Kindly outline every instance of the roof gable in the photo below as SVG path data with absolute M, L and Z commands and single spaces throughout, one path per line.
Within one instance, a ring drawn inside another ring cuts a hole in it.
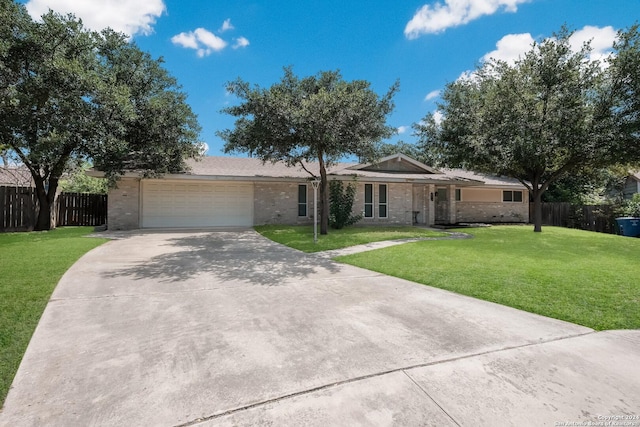
M 413 173 L 420 174 L 436 174 L 441 173 L 436 170 L 412 158 L 401 153 L 397 153 L 392 155 L 384 157 L 373 163 L 360 164 L 350 167 L 349 169 L 375 172 L 390 173 L 400 173 L 409 174 Z

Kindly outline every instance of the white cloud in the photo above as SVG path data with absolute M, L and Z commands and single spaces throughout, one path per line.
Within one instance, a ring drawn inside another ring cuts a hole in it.
M 474 71 L 468 70 L 462 72 L 456 80 L 457 81 L 463 81 L 468 80 L 473 81 L 477 78 L 477 74 Z
M 403 134 L 407 132 L 410 128 L 409 126 L 399 126 L 397 129 L 397 133 L 399 134 Z
M 591 45 L 592 51 L 590 57 L 591 60 L 603 60 L 611 54 L 613 49 L 613 44 L 617 37 L 617 32 L 613 27 L 609 26 L 600 28 L 593 26 L 586 26 L 579 30 L 575 31 L 569 40 L 572 50 L 576 52 L 580 50 L 585 42 L 591 41 Z
M 227 46 L 227 42 L 204 28 L 198 28 L 191 32 L 184 32 L 172 37 L 171 41 L 175 44 L 183 47 L 196 50 L 198 56 L 202 57 L 210 55 L 214 51 L 221 51 Z
M 138 34 L 151 34 L 156 20 L 167 10 L 163 0 L 107 0 L 95 1 L 87 0 L 83 1 L 75 0 L 29 0 L 26 4 L 27 11 L 34 19 L 38 19 L 50 9 L 63 14 L 71 13 L 82 20 L 85 27 L 97 31 L 108 27 L 131 36 Z
M 592 49 L 589 59 L 602 61 L 601 65 L 606 68 L 607 64 L 603 60 L 613 53 L 613 44 L 617 37 L 617 33 L 612 26 L 602 27 L 586 26 L 581 29 L 574 32 L 570 38 L 569 43 L 572 51 L 577 52 L 581 49 L 584 43 L 590 41 Z M 520 34 L 508 34 L 501 38 L 496 44 L 496 50 L 489 52 L 480 59 L 485 62 L 491 59 L 502 60 L 512 65 L 527 52 L 531 50 L 532 46 L 535 41 L 529 32 Z M 476 77 L 475 72 L 467 70 L 461 73 L 457 80 L 470 80 Z
M 233 47 L 234 49 L 243 48 L 249 45 L 250 44 L 249 40 L 244 37 L 240 37 L 236 39 L 235 38 L 235 43 Z
M 444 118 L 444 115 L 439 111 L 437 111 L 433 113 L 433 118 L 436 124 L 439 125 L 441 124 Z
M 172 37 L 171 41 L 175 44 L 186 48 L 197 49 L 199 48 L 197 38 L 193 32 L 189 33 L 184 33 L 184 32 Z
M 224 40 L 207 30 L 203 28 L 199 28 L 194 31 L 198 41 L 208 49 L 219 51 L 225 48 L 227 44 Z
M 522 34 L 508 34 L 501 38 L 496 44 L 497 49 L 484 55 L 481 61 L 487 61 L 490 59 L 502 60 L 512 65 L 517 60 L 525 53 L 530 50 L 535 40 L 530 33 L 524 33 Z
M 199 145 L 199 150 L 201 155 L 206 155 L 210 148 L 208 144 L 202 141 L 198 143 Z
M 427 4 L 421 7 L 407 24 L 404 31 L 405 36 L 410 39 L 414 39 L 423 34 L 442 32 L 448 28 L 465 24 L 482 16 L 487 15 L 491 15 L 502 9 L 508 12 L 516 12 L 518 4 L 527 2 L 530 0 L 444 0 L 444 4 L 439 2 L 432 5 Z
M 223 23 L 221 27 L 218 31 L 220 33 L 226 32 L 226 31 L 235 29 L 235 27 L 231 24 L 231 20 L 230 19 L 226 19 Z
M 183 32 L 172 37 L 171 40 L 174 44 L 187 48 L 196 50 L 198 57 L 204 57 L 210 55 L 213 51 L 218 52 L 223 50 L 227 47 L 229 43 L 219 36 L 204 28 L 199 28 L 190 32 Z M 233 49 L 237 49 L 247 47 L 250 43 L 248 39 L 244 37 L 239 37 L 234 39 Z M 218 32 L 222 33 L 235 28 L 231 23 L 230 19 L 226 19 L 222 25 Z
M 571 48 L 574 52 L 578 52 L 582 47 L 585 42 L 591 41 L 591 46 L 593 49 L 590 56 L 590 60 L 601 60 L 607 57 L 612 51 L 613 42 L 616 40 L 617 34 L 613 27 L 609 26 L 601 28 L 592 26 L 586 26 L 581 29 L 574 32 L 569 41 Z M 521 34 L 508 34 L 501 38 L 496 44 L 497 49 L 484 55 L 481 61 L 486 61 L 491 58 L 505 61 L 510 64 L 512 64 L 530 50 L 535 40 L 530 33 L 523 33 Z
M 427 101 L 431 100 L 438 97 L 440 94 L 440 90 L 435 90 L 430 92 L 425 96 L 424 100 Z

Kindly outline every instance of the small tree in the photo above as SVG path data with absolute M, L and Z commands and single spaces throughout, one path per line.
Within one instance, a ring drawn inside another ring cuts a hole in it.
M 228 84 L 226 89 L 243 101 L 240 105 L 226 108 L 221 111 L 236 117 L 235 129 L 218 132 L 218 136 L 225 140 L 225 152 L 242 152 L 266 161 L 276 162 L 281 161 L 290 166 L 301 166 L 314 178 L 320 177 L 320 206 L 321 234 L 327 234 L 329 219 L 329 195 L 327 175 L 327 168 L 336 163 L 345 155 L 355 155 L 365 162 L 376 159 L 376 143 L 394 134 L 395 129 L 386 125 L 386 117 L 394 108 L 392 98 L 398 87 L 398 83 L 394 84 L 384 96 L 380 97 L 371 89 L 369 82 L 361 80 L 346 82 L 338 71 L 327 71 L 301 79 L 294 75 L 291 68 L 286 68 L 282 80 L 267 89 L 255 87 L 240 79 Z M 318 162 L 318 171 L 305 169 L 305 162 Z
M 345 190 L 342 182 L 337 180 L 332 180 L 330 183 L 330 204 L 329 225 L 335 229 L 341 229 L 347 226 L 353 225 L 362 219 L 362 215 L 353 215 L 353 204 L 355 200 L 356 188 L 353 183 L 348 183 Z

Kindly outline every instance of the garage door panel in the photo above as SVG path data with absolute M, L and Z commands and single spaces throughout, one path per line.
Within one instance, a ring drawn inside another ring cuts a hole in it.
M 143 181 L 142 227 L 148 228 L 169 227 L 200 227 L 223 226 L 253 226 L 253 184 L 225 183 L 221 182 L 211 183 L 179 183 L 163 181 Z

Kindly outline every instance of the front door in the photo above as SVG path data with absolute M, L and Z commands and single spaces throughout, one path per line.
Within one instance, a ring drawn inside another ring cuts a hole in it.
M 435 224 L 447 224 L 449 220 L 449 203 L 448 196 L 446 188 L 437 188 L 435 196 Z

